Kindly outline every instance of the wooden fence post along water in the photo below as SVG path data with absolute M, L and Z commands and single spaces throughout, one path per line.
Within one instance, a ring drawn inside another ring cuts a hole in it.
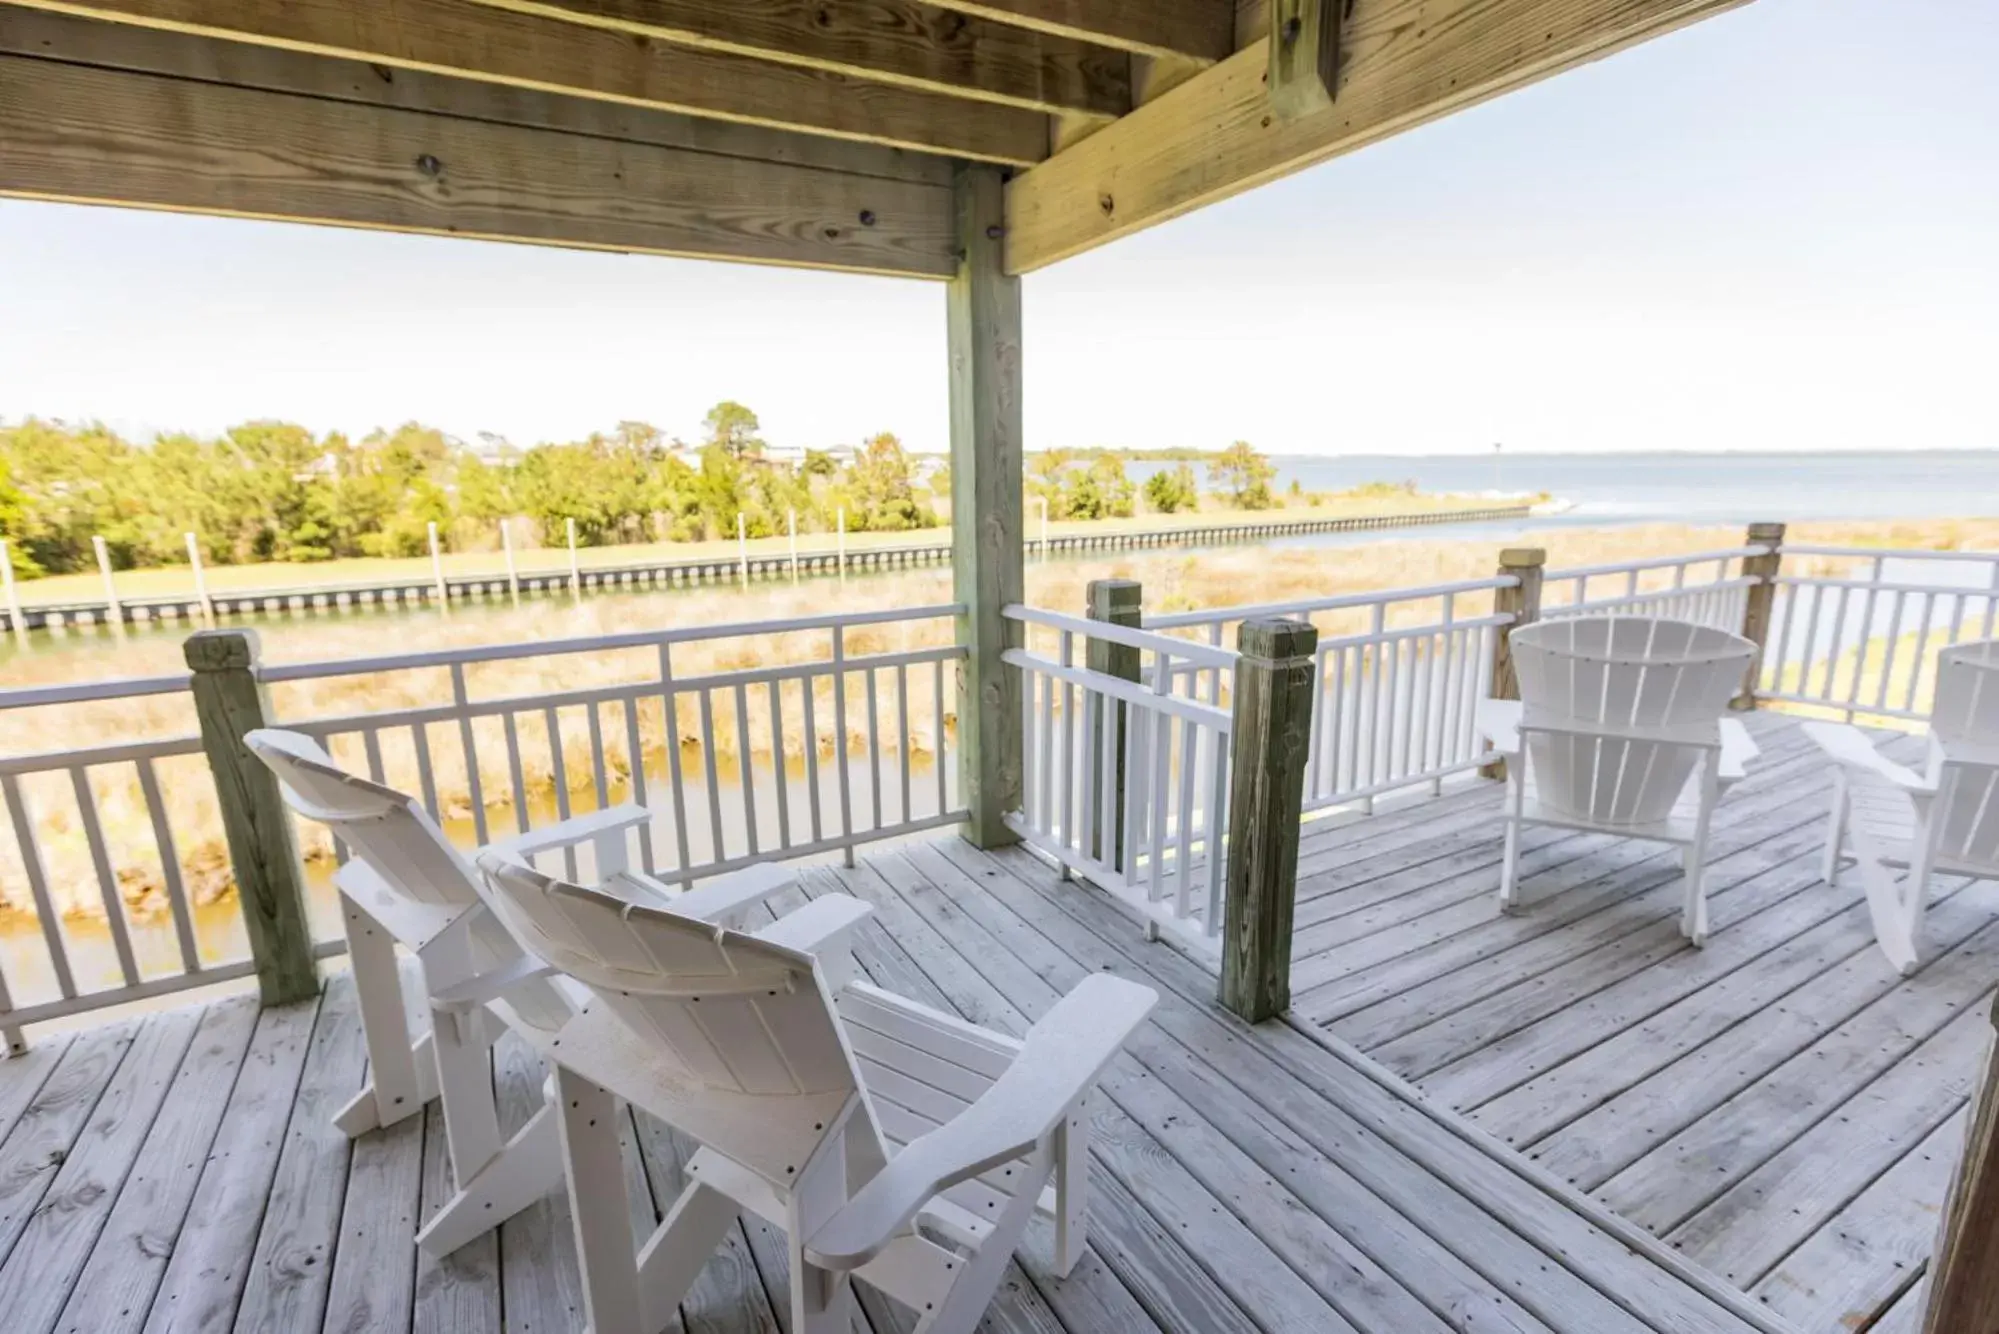
M 1508 548 L 1500 552 L 1497 575 L 1514 579 L 1518 583 L 1494 590 L 1494 614 L 1512 616 L 1511 622 L 1497 626 L 1494 634 L 1488 694 L 1495 699 L 1519 699 L 1518 682 L 1511 653 L 1510 636 L 1513 630 L 1534 623 L 1539 620 L 1546 551 L 1540 548 Z M 1480 776 L 1491 779 L 1503 779 L 1506 773 L 1504 759 L 1495 759 L 1479 767 Z
M 1777 579 L 1781 569 L 1781 549 L 1786 529 L 1781 522 L 1750 523 L 1746 536 L 1746 545 L 1768 547 L 1767 554 L 1744 557 L 1741 563 L 1742 574 L 1757 581 L 1747 586 L 1741 634 L 1757 647 L 1739 694 L 1731 701 L 1731 708 L 1740 711 L 1754 709 L 1764 656 L 1767 651 Z
M 308 920 L 301 864 L 292 825 L 274 774 L 243 745 L 244 734 L 266 725 L 270 712 L 265 689 L 257 679 L 258 639 L 252 630 L 202 630 L 191 635 L 183 645 L 205 754 L 213 779 L 245 926 L 264 1005 L 276 1005 L 309 998 L 317 993 L 319 982 Z
M 1121 872 L 1126 814 L 1126 704 L 1105 697 L 1098 702 L 1088 738 L 1091 755 L 1109 757 L 1106 762 L 1113 766 L 1110 810 L 1094 807 L 1090 813 L 1093 827 L 1086 831 L 1085 850 Z M 1086 594 L 1088 619 L 1133 629 L 1142 628 L 1142 586 L 1138 581 L 1112 578 L 1089 581 Z M 1097 639 L 1086 640 L 1086 669 L 1135 683 L 1140 679 L 1142 651 L 1138 647 Z M 1107 749 L 1104 734 L 1108 728 L 1113 734 Z
M 1239 628 L 1234 687 L 1223 953 L 1218 996 L 1222 1005 L 1252 1023 L 1271 1018 L 1288 1008 L 1295 891 L 1305 770 L 1309 753 L 1318 633 L 1310 623 L 1296 620 L 1246 620 Z

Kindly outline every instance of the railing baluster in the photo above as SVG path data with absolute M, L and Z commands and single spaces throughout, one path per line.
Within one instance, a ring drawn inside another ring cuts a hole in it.
M 588 739 L 591 758 L 593 787 L 598 810 L 603 810 L 610 806 L 605 745 L 598 701 L 591 701 L 585 707 Z
M 708 809 L 711 838 L 710 856 L 712 860 L 721 861 L 728 858 L 721 816 L 721 789 L 718 776 L 717 739 L 712 706 L 712 689 L 705 687 L 697 687 L 701 748 L 703 756 L 706 800 Z
M 671 660 L 671 645 L 663 643 L 658 647 L 659 688 L 664 714 L 666 754 L 678 863 L 675 869 L 681 872 L 683 886 L 692 883 L 686 873 L 692 870 L 689 833 L 684 792 L 684 777 L 678 721 L 677 694 Z
M 73 999 L 77 992 L 60 926 L 59 914 L 52 900 L 30 805 L 13 773 L 0 774 L 0 795 L 4 795 L 16 839 L 16 845 L 36 908 L 37 917 L 50 957 L 51 965 L 62 999 Z
M 815 706 L 816 678 L 809 674 L 801 683 L 802 693 L 803 745 L 805 764 L 809 828 L 812 842 L 819 842 L 823 838 L 819 773 L 819 741 L 816 726 Z
M 1073 684 L 1065 680 L 1062 685 L 1061 702 L 1061 762 L 1060 811 L 1063 823 L 1061 842 L 1063 846 L 1083 850 L 1080 822 L 1077 817 L 1075 730 L 1075 696 Z M 1072 631 L 1065 630 L 1060 633 L 1060 660 L 1065 667 L 1075 667 L 1074 638 Z
M 940 816 L 949 809 L 945 725 L 946 710 L 945 699 L 945 684 L 943 664 L 940 659 L 934 664 L 932 738 L 937 802 L 937 812 Z
M 461 749 L 463 753 L 476 839 L 481 845 L 490 842 L 473 724 L 469 712 L 469 700 L 463 663 L 454 663 L 449 666 L 454 708 L 458 719 Z
M 832 629 L 832 653 L 836 736 L 834 754 L 841 820 L 840 836 L 851 841 L 846 846 L 846 865 L 852 866 L 851 838 L 854 833 L 851 803 L 851 778 L 848 758 L 844 628 L 836 624 Z
M 774 680 L 768 683 L 768 704 L 778 827 L 778 840 L 780 849 L 789 848 L 792 844 L 790 833 L 788 807 L 788 770 L 782 718 L 783 702 L 780 683 Z
M 760 853 L 755 801 L 753 743 L 749 726 L 746 686 L 739 682 L 734 686 L 736 748 L 738 753 L 739 784 L 743 803 L 745 831 L 749 856 L 755 857 Z
M 1171 731 L 1169 715 L 1162 709 L 1154 712 L 1151 761 L 1153 766 L 1149 805 L 1150 839 L 1149 897 L 1155 902 L 1166 894 L 1163 857 L 1171 797 L 1170 785 Z M 1162 654 L 1156 665 L 1154 693 L 1162 696 L 1170 693 L 1170 661 Z
M 1180 726 L 1179 751 L 1180 777 L 1178 799 L 1179 814 L 1176 855 L 1176 915 L 1183 919 L 1189 917 L 1193 909 L 1193 872 L 1191 862 L 1194 819 L 1196 740 L 1195 723 L 1190 719 L 1182 719 Z
M 190 974 L 199 973 L 202 968 L 179 856 L 152 757 L 141 757 L 134 765 L 147 809 L 162 870 L 162 875 L 184 971 Z
M 644 750 L 640 725 L 640 697 L 636 693 L 623 701 L 622 706 L 628 757 L 628 778 L 631 799 L 635 804 L 649 809 Z M 656 872 L 651 820 L 639 825 L 637 830 L 642 868 L 648 875 Z
M 1919 685 L 1925 670 L 1925 657 L 1933 618 L 1939 598 L 1931 594 L 1918 594 L 1921 604 L 1918 635 L 1915 647 L 1913 661 L 1903 705 L 1905 710 L 1914 711 Z
M 907 664 L 898 664 L 896 668 L 898 723 L 898 754 L 900 789 L 900 820 L 906 823 L 912 819 L 912 793 L 911 789 L 912 747 L 910 728 L 909 690 Z
M 69 774 L 106 918 L 125 986 L 135 986 L 141 980 L 115 872 L 111 863 L 100 820 L 94 788 L 84 766 L 70 767 Z
M 514 713 L 510 710 L 502 713 L 503 726 L 517 833 L 528 833 L 531 827 L 520 748 L 517 720 Z
M 572 815 L 564 749 L 557 708 L 548 707 L 543 710 L 545 732 L 550 755 L 551 775 L 558 821 L 567 821 Z M 563 848 L 563 862 L 567 878 L 574 882 L 579 876 L 576 847 L 572 844 Z
M 410 728 L 412 749 L 418 773 L 420 799 L 432 816 L 441 822 L 443 816 L 437 793 L 432 758 L 427 735 L 427 727 L 421 723 L 414 723 Z
M 871 809 L 871 827 L 877 830 L 882 827 L 882 767 L 880 753 L 880 732 L 878 720 L 878 684 L 875 669 L 870 666 L 864 674 L 866 689 L 866 708 Z

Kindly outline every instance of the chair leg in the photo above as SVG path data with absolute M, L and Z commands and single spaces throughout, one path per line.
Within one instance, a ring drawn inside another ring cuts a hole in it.
M 804 1245 L 849 1199 L 846 1156 L 847 1135 L 844 1127 L 823 1137 L 792 1190 L 788 1200 L 787 1237 L 789 1250 L 791 1322 L 789 1334 L 849 1334 L 852 1321 L 852 1283 L 850 1274 L 827 1270 L 810 1261 Z M 865 1116 L 858 1107 L 849 1107 L 849 1116 Z
M 556 1072 L 559 1125 L 588 1326 L 592 1334 L 650 1334 L 641 1323 L 638 1276 L 621 1152 L 614 1119 L 616 1101 L 606 1090 L 558 1065 Z
M 371 1080 L 332 1117 L 334 1126 L 351 1139 L 379 1127 L 381 1122 L 374 1084 Z M 416 1080 L 416 1101 L 419 1106 L 425 1105 L 438 1096 L 437 1066 L 432 1051 L 432 1036 L 427 1032 L 410 1045 L 410 1056 Z
M 451 1253 L 545 1197 L 563 1177 L 563 1149 L 556 1107 L 545 1104 L 486 1166 L 468 1178 L 462 1178 L 455 1193 L 418 1233 L 417 1243 L 427 1254 L 440 1257 Z
M 1499 902 L 1502 912 L 1509 913 L 1517 911 L 1519 907 L 1517 876 L 1520 825 L 1516 819 L 1507 819 L 1504 830 L 1503 855 L 1499 893 Z
M 1841 767 L 1835 771 L 1827 840 L 1822 863 L 1822 878 L 1828 886 L 1836 885 L 1849 808 L 1849 795 L 1846 771 Z
M 1056 1198 L 1054 1271 L 1057 1277 L 1067 1278 L 1087 1247 L 1086 1209 L 1090 1146 L 1086 1099 L 1079 1099 L 1057 1130 L 1054 1143 L 1054 1169 L 1056 1180 Z
M 489 1046 L 483 1039 L 484 1015 L 433 1010 L 432 1044 L 438 1075 L 438 1086 L 455 1183 L 467 1183 L 500 1153 L 502 1141 L 494 1092 Z
M 360 906 L 343 893 L 339 901 L 369 1061 L 370 1080 L 363 1094 L 374 1102 L 374 1117 L 341 1115 L 335 1121 L 349 1135 L 391 1125 L 421 1110 L 426 1099 L 421 1095 L 393 938 Z M 359 1124 L 359 1130 L 349 1129 L 349 1123 Z
M 639 1300 L 646 1330 L 664 1329 L 673 1319 L 680 1302 L 739 1216 L 739 1208 L 731 1198 L 701 1181 L 689 1182 L 640 1252 L 638 1260 Z
M 918 1325 L 916 1334 L 971 1334 L 987 1310 L 999 1280 L 1033 1214 L 1036 1199 L 1052 1165 L 1052 1142 L 1046 1139 L 1026 1160 L 1025 1181 L 952 1285 L 943 1302 Z

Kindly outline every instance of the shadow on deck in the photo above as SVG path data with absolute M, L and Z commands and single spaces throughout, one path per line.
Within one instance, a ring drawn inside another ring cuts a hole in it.
M 1033 1234 L 988 1318 L 991 1330 L 1213 1334 L 1550 1330 L 1570 1334 L 1694 1333 L 1757 1329 L 1676 1273 L 1671 1253 L 1644 1254 L 1285 1023 L 1248 1028 L 1214 1007 L 1210 975 L 1168 947 L 1144 944 L 1121 911 L 1018 850 L 988 856 L 952 837 L 875 852 L 856 870 L 812 869 L 807 891 L 849 890 L 878 906 L 856 952 L 875 982 L 1016 1032 L 1089 971 L 1107 968 L 1151 983 L 1164 1000 L 1108 1075 L 1096 1109 L 1090 1256 L 1066 1282 L 1046 1272 L 1047 1233 Z M 437 1111 L 349 1143 L 329 1127 L 329 1115 L 364 1079 L 363 1043 L 349 978 L 338 974 L 316 1004 L 261 1012 L 243 996 L 40 1041 L 26 1058 L 0 1065 L 0 1306 L 7 1331 L 575 1329 L 581 1320 L 566 1202 L 557 1195 L 440 1263 L 418 1254 L 411 1237 L 448 1186 Z M 686 1331 L 776 1331 L 786 1282 L 781 1239 L 748 1220 L 713 1260 L 681 1313 Z M 657 1207 L 675 1193 L 682 1148 L 660 1126 L 640 1117 L 626 1135 L 634 1198 Z M 496 1064 L 506 1112 L 517 1124 L 538 1099 L 541 1071 L 511 1039 Z M 873 1301 L 861 1320 L 875 1334 L 911 1329 L 909 1315 Z

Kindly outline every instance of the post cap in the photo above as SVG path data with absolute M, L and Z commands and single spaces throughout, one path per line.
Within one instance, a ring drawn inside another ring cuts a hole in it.
M 255 629 L 198 630 L 184 641 L 184 657 L 189 669 L 198 672 L 215 672 L 231 670 L 246 670 L 255 666 L 260 656 L 260 642 Z
M 1119 612 L 1138 612 L 1142 606 L 1142 584 L 1136 580 L 1121 578 L 1104 578 L 1089 581 L 1086 587 L 1086 605 L 1091 616 L 1100 619 Z
M 1317 646 L 1318 630 L 1307 621 L 1277 618 L 1243 620 L 1238 629 L 1238 650 L 1246 658 L 1282 663 L 1296 659 L 1309 659 Z
M 1748 527 L 1747 534 L 1749 542 L 1757 544 L 1765 544 L 1782 543 L 1786 530 L 1786 524 L 1781 522 L 1753 522 Z
M 1546 550 L 1541 548 L 1506 548 L 1501 551 L 1499 557 L 1499 566 L 1503 569 L 1536 568 L 1544 566 L 1546 562 Z

